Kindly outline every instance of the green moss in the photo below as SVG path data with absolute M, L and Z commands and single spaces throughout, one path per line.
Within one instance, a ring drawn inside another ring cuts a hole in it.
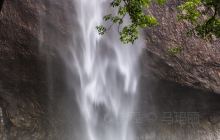
M 181 46 L 177 46 L 177 47 L 170 48 L 167 50 L 169 55 L 171 56 L 175 56 L 180 53 L 182 52 L 182 47 Z

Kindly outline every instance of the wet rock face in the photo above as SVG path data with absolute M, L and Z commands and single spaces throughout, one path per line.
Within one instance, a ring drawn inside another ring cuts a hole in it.
M 45 84 L 46 82 L 45 76 L 46 72 L 45 62 L 41 58 L 38 52 L 38 16 L 38 8 L 33 2 L 29 1 L 16 1 L 5 1 L 0 17 L 0 68 L 1 66 L 0 73 L 1 76 L 0 81 L 0 112 L 1 120 L 0 118 L 1 129 L 0 136 L 2 140 L 23 140 L 30 139 L 30 137 L 34 139 L 39 138 L 45 135 L 46 131 L 42 129 L 43 123 L 47 122 L 44 115 L 46 103 L 45 101 L 47 97 L 45 93 L 46 93 L 47 89 Z
M 57 58 L 54 51 L 49 49 L 54 45 L 61 48 L 69 34 L 67 29 L 70 25 L 64 15 L 65 11 L 64 7 L 60 6 L 64 4 L 69 5 L 66 10 L 71 9 L 69 2 L 68 0 L 63 1 L 55 0 L 50 5 L 50 1 L 38 0 L 10 0 L 4 2 L 3 8 L 0 14 L 0 74 L 0 140 L 29 140 L 31 139 L 36 140 L 55 139 L 50 136 L 49 130 L 53 131 L 52 127 L 53 121 L 57 122 L 55 117 L 49 119 L 50 114 L 48 110 L 50 108 L 51 112 L 53 112 L 53 108 L 48 107 L 49 102 L 54 103 L 48 93 L 48 61 L 54 65 L 60 66 L 59 58 Z M 56 82 L 56 91 L 62 88 L 61 74 L 60 74 L 54 78 Z M 62 68 L 56 68 L 51 75 L 57 75 L 58 70 L 60 72 Z
M 139 140 L 215 140 L 220 139 L 220 95 L 209 92 L 198 90 L 184 86 L 171 82 L 160 80 L 151 79 L 143 77 L 141 80 L 138 107 L 135 112 L 134 124 L 136 124 L 137 138 Z
M 146 70 L 149 70 L 153 73 L 160 78 L 169 80 L 177 82 L 184 85 L 216 92 L 216 93 L 220 93 L 220 47 L 219 45 L 220 41 L 218 40 L 207 41 L 199 38 L 188 36 L 187 32 L 190 28 L 189 23 L 185 22 L 181 22 L 177 20 L 177 13 L 176 6 L 180 4 L 182 1 L 171 0 L 164 6 L 153 5 L 150 11 L 152 14 L 156 16 L 159 21 L 160 26 L 150 29 L 145 30 L 146 40 L 147 45 L 143 59 Z M 179 52 L 173 55 L 172 51 L 178 48 Z

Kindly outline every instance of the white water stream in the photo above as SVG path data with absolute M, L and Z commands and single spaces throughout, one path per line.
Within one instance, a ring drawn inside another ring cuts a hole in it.
M 77 101 L 82 117 L 85 122 L 85 136 L 87 140 L 134 140 L 135 135 L 132 126 L 130 122 L 132 118 L 132 112 L 135 106 L 135 94 L 137 94 L 138 78 L 138 61 L 140 50 L 140 46 L 136 45 L 130 46 L 122 45 L 119 39 L 117 29 L 111 28 L 113 29 L 103 36 L 99 36 L 95 26 L 102 24 L 102 18 L 107 10 L 105 6 L 110 1 L 104 0 L 78 0 L 75 2 L 75 6 L 77 13 L 77 20 L 80 28 L 78 32 L 73 31 L 74 36 L 73 39 L 74 45 L 70 47 L 72 59 L 66 59 L 66 63 L 71 68 L 72 72 L 79 76 L 79 86 L 74 86 L 77 96 Z

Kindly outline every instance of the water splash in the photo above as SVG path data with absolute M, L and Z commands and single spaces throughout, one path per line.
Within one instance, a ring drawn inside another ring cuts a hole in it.
M 73 45 L 70 47 L 72 58 L 67 60 L 67 65 L 71 68 L 72 72 L 78 75 L 80 85 L 74 87 L 77 95 L 77 101 L 83 118 L 85 122 L 86 134 L 88 140 L 133 140 L 134 134 L 130 123 L 134 106 L 134 97 L 137 92 L 138 76 L 138 58 L 140 51 L 140 47 L 136 46 L 128 46 L 122 45 L 118 38 L 118 32 L 113 28 L 106 36 L 101 37 L 96 30 L 96 26 L 102 24 L 102 18 L 104 14 L 105 6 L 108 3 L 107 0 L 77 0 L 75 4 L 77 12 L 77 18 L 79 26 L 79 32 L 75 33 L 73 40 Z

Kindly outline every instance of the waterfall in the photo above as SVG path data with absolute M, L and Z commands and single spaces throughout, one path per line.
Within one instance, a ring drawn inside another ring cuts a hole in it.
M 77 101 L 84 125 L 85 131 L 83 134 L 82 139 L 91 140 L 133 140 L 135 136 L 131 123 L 132 116 L 132 112 L 135 106 L 135 98 L 138 91 L 137 87 L 138 85 L 138 61 L 141 48 L 141 44 L 129 45 L 124 45 L 120 42 L 117 28 L 112 28 L 106 35 L 102 36 L 99 35 L 96 29 L 96 25 L 104 24 L 102 18 L 107 11 L 106 6 L 110 3 L 106 0 L 79 0 L 72 2 L 74 3 L 77 15 L 77 23 L 79 28 L 71 30 L 73 31 L 72 43 L 69 48 L 70 57 L 63 56 L 66 64 L 74 76 L 73 77 L 69 76 L 67 81 L 69 86 L 73 88 L 76 95 Z

